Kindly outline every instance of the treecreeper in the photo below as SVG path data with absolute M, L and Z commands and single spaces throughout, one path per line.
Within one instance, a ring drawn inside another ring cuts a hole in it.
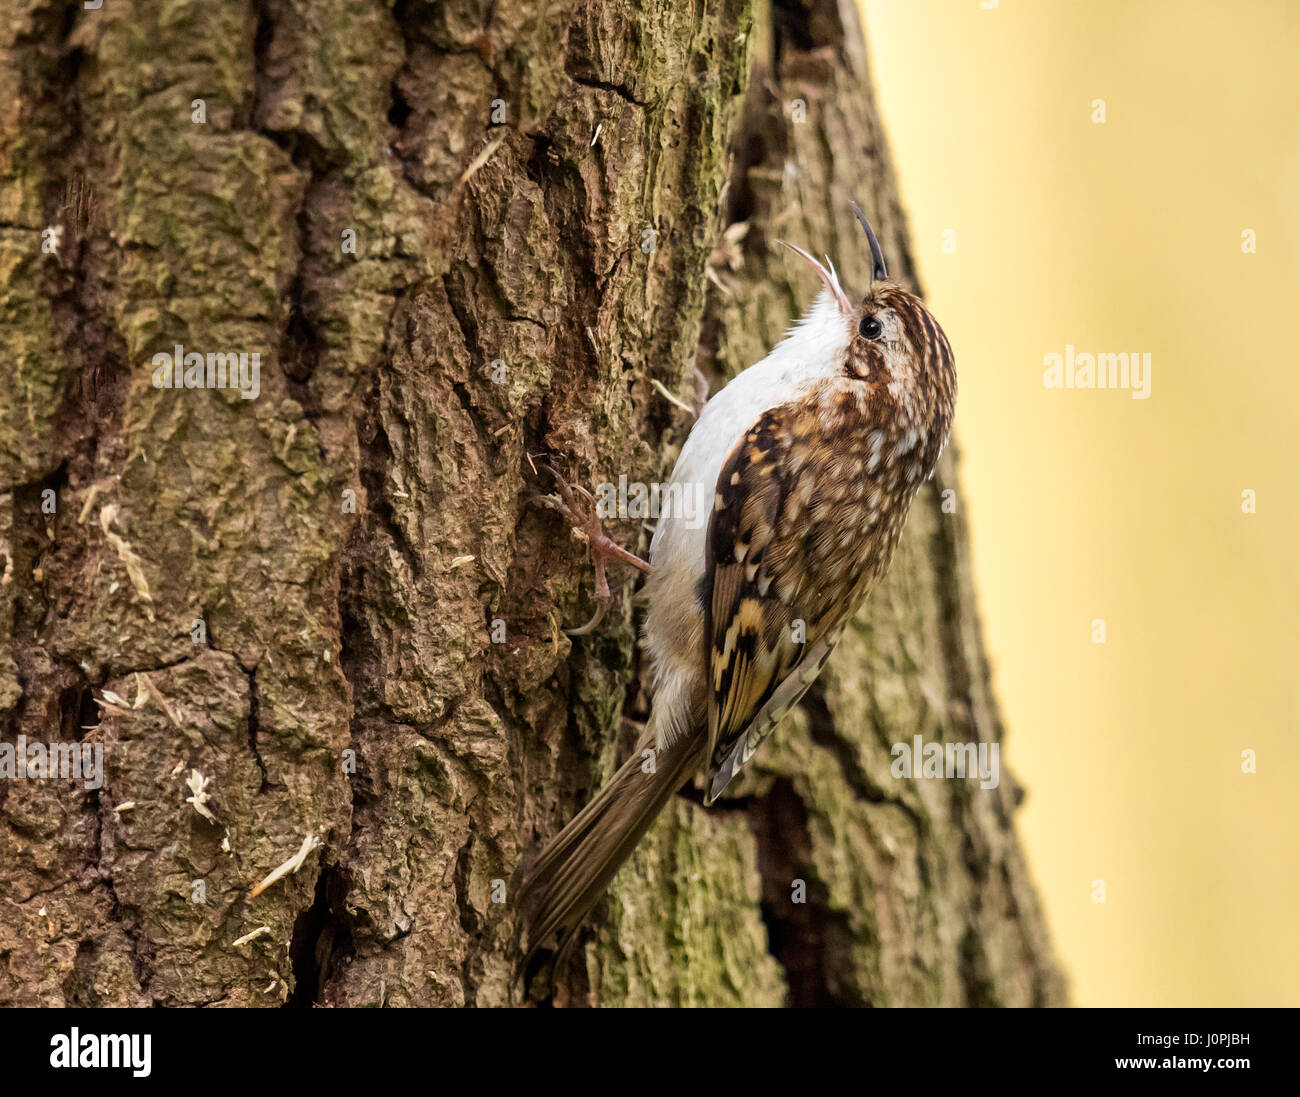
M 713 503 L 707 524 L 662 510 L 646 562 L 614 543 L 571 488 L 559 478 L 561 507 L 587 539 L 596 567 L 596 595 L 603 608 L 578 634 L 593 629 L 610 597 L 604 566 L 612 559 L 646 571 L 647 611 L 642 641 L 648 653 L 653 703 L 642 741 L 605 786 L 539 853 L 521 875 L 517 908 L 523 972 L 540 949 L 554 949 L 557 972 L 586 917 L 670 797 L 703 770 L 707 805 L 719 796 L 820 673 L 845 626 L 889 567 L 914 497 L 932 472 L 950 434 L 956 395 L 955 357 L 943 330 L 920 299 L 890 279 L 880 245 L 862 209 L 852 205 L 873 255 L 871 284 L 855 306 L 831 265 L 790 244 L 824 283 L 808 310 L 770 354 L 737 376 L 706 403 L 680 453 L 666 495 L 669 500 L 690 498 L 702 486 Z

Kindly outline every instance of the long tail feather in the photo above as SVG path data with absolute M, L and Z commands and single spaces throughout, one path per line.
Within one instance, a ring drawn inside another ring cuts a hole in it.
M 557 967 L 583 921 L 668 800 L 687 781 L 703 761 L 703 738 L 696 736 L 679 740 L 658 753 L 653 773 L 645 773 L 643 753 L 637 750 L 593 799 L 545 847 L 522 881 L 519 894 L 524 951 L 521 972 L 540 948 L 548 946 L 558 933 Z

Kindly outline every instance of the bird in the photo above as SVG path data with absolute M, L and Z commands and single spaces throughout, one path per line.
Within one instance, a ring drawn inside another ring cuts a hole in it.
M 642 640 L 649 662 L 652 708 L 638 747 L 585 807 L 521 870 L 517 898 L 521 974 L 542 949 L 552 950 L 554 978 L 596 902 L 667 802 L 703 770 L 706 806 L 714 803 L 821 672 L 852 616 L 888 568 L 914 497 L 934 469 L 951 433 L 957 384 L 953 352 L 945 333 L 921 299 L 892 279 L 873 228 L 858 203 L 850 203 L 872 253 L 868 291 L 854 304 L 828 256 L 824 265 L 801 247 L 781 241 L 814 270 L 823 285 L 805 313 L 766 357 L 742 371 L 705 404 L 680 451 L 665 495 L 671 501 L 702 484 L 713 504 L 707 522 L 687 522 L 682 514 L 661 510 L 646 562 L 616 545 L 562 477 L 558 506 L 573 519 L 596 564 L 598 601 L 610 599 L 603 564 L 616 560 L 645 571 L 646 611 Z

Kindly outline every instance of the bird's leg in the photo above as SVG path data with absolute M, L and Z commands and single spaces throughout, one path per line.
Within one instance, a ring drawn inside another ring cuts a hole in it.
M 606 574 L 606 563 L 612 560 L 628 564 L 649 574 L 651 565 L 619 545 L 608 536 L 596 511 L 595 501 L 589 492 L 580 486 L 570 486 L 554 469 L 548 468 L 558 487 L 559 495 L 546 498 L 547 504 L 560 511 L 571 524 L 572 532 L 587 545 L 592 558 L 595 574 L 595 596 L 598 604 L 596 613 L 590 621 L 577 628 L 564 630 L 571 636 L 585 635 L 594 630 L 603 618 L 613 598 Z

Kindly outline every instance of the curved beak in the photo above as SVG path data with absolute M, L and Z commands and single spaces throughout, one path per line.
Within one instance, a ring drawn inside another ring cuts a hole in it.
M 851 207 L 862 227 L 867 237 L 872 255 L 872 272 L 871 277 L 872 283 L 888 278 L 887 266 L 880 245 L 872 228 L 861 207 L 855 202 L 851 202 Z
M 782 239 L 780 243 L 794 252 L 811 265 L 836 301 L 841 314 L 848 316 L 853 314 L 853 308 L 840 284 L 832 266 L 829 271 L 810 254 L 803 249 Z

